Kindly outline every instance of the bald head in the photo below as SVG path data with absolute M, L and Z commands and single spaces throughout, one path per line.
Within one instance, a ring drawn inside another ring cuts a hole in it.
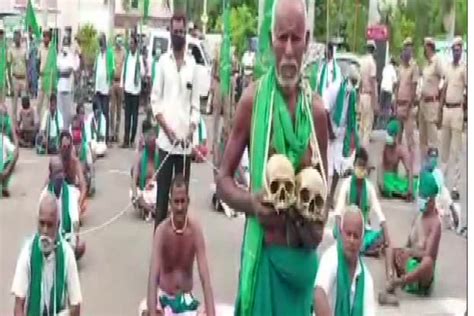
M 58 211 L 57 200 L 55 196 L 49 192 L 46 192 L 42 197 L 40 201 L 38 221 L 38 226 L 39 234 L 42 235 L 47 236 L 54 240 L 56 239 L 57 231 L 58 231 L 59 219 Z
M 289 16 L 292 20 L 299 21 L 303 21 L 306 29 L 307 13 L 305 0 L 277 0 L 273 2 L 272 13 L 272 23 L 271 27 L 272 33 L 274 33 L 277 22 L 283 20 L 287 19 Z

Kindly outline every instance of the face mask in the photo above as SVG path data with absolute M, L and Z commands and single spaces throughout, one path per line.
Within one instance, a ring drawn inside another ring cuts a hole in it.
M 356 178 L 361 179 L 365 178 L 366 174 L 365 168 L 361 167 L 355 167 L 354 170 L 354 176 L 355 174 Z
M 418 210 L 422 213 L 424 213 L 426 211 L 427 205 L 428 200 L 424 198 L 418 197 L 417 202 Z
M 453 61 L 456 63 L 458 63 L 461 58 L 462 53 L 460 51 L 457 51 L 453 52 Z
M 386 138 L 386 144 L 390 146 L 394 144 L 394 137 L 389 135 L 387 135 Z
M 173 47 L 174 48 L 179 51 L 184 47 L 185 41 L 185 37 L 181 35 L 173 34 L 171 35 L 171 39 Z
M 55 247 L 55 243 L 53 239 L 48 236 L 46 236 L 42 235 L 41 237 L 40 235 L 40 249 L 44 254 L 48 254 L 52 252 L 53 251 Z
M 406 63 L 410 61 L 411 57 L 411 51 L 409 49 L 405 49 L 402 54 L 402 58 L 405 63 L 406 61 Z

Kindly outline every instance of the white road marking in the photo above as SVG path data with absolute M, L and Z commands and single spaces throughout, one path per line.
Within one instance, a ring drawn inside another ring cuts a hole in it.
M 106 172 L 112 173 L 124 175 L 130 175 L 130 171 L 115 169 L 111 169 Z

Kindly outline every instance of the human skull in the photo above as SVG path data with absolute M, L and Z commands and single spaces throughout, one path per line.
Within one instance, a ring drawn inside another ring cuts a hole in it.
M 327 189 L 320 174 L 316 169 L 310 167 L 302 169 L 296 177 L 296 209 L 300 214 L 304 218 L 311 221 L 319 221 L 323 222 L 326 220 L 326 216 L 324 208 L 325 198 L 326 200 Z
M 293 166 L 286 156 L 279 154 L 273 154 L 267 162 L 266 171 L 266 192 L 265 201 L 272 203 L 277 212 L 288 209 L 295 201 L 295 172 Z

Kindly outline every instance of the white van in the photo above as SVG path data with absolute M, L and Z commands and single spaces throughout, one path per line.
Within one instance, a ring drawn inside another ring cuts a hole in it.
M 211 80 L 211 60 L 205 46 L 200 39 L 187 35 L 186 38 L 186 48 L 188 53 L 193 55 L 195 59 L 198 73 L 197 75 L 199 79 L 197 88 L 202 99 L 208 98 L 210 90 Z M 159 46 L 161 49 L 162 55 L 172 49 L 171 48 L 170 32 L 163 29 L 155 29 L 150 32 L 148 50 L 148 60 L 152 60 L 152 52 Z

